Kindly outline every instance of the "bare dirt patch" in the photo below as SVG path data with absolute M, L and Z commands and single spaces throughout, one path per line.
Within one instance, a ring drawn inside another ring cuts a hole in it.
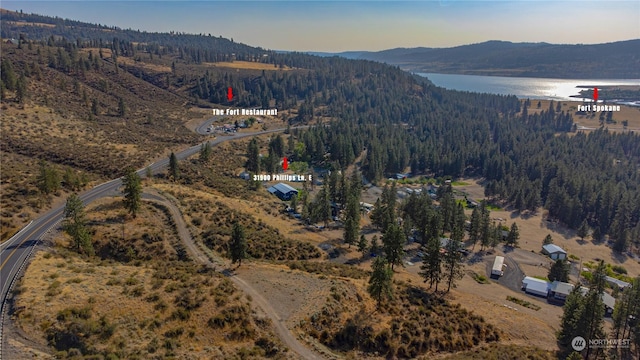
M 463 192 L 468 194 L 468 199 L 477 201 L 481 200 L 485 198 L 484 191 L 484 187 L 479 183 L 480 181 L 479 179 L 471 178 L 463 178 L 458 182 L 466 184 L 464 185 L 455 185 L 454 183 L 453 189 L 459 191 Z
M 284 265 L 275 265 L 256 263 L 252 263 L 241 267 L 236 272 L 247 281 L 270 302 L 280 318 L 287 323 L 289 328 L 293 328 L 310 313 L 322 307 L 329 293 L 330 288 L 333 281 L 325 276 L 315 275 L 300 271 L 290 269 Z

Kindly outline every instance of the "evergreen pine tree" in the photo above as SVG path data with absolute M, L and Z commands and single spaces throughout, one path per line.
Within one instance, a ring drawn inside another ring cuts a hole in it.
M 463 206 L 459 203 L 456 207 L 454 211 L 453 222 L 451 233 L 451 239 L 455 241 L 461 242 L 463 240 L 464 234 L 465 215 Z
M 297 213 L 298 201 L 298 196 L 299 195 L 295 194 L 291 197 L 289 207 L 294 211 L 292 212 Z
M 588 236 L 589 228 L 586 220 L 583 220 L 580 226 L 577 231 L 577 236 L 580 237 L 581 240 L 585 240 L 583 239 Z
M 583 358 L 581 354 L 578 352 L 574 351 L 564 360 L 583 360 Z
M 60 176 L 57 170 L 51 166 L 45 161 L 41 160 L 39 163 L 39 172 L 36 180 L 38 189 L 43 193 L 48 195 L 55 192 L 59 190 L 61 185 L 60 180 L 61 182 Z
M 75 249 L 80 253 L 84 253 L 88 255 L 94 255 L 94 250 L 91 241 L 91 237 L 86 225 L 86 221 L 84 209 L 84 205 L 76 193 L 70 195 L 67 199 L 64 211 L 63 228 L 73 239 Z
M 212 153 L 212 149 L 210 144 L 211 143 L 207 142 L 201 145 L 200 154 L 200 161 L 204 163 L 207 163 L 210 159 Z
M 169 159 L 169 175 L 175 182 L 179 177 L 179 173 L 178 160 L 174 152 L 171 152 Z
M 568 282 L 569 272 L 569 267 L 567 263 L 563 260 L 558 259 L 551 267 L 548 276 L 549 280 L 553 282 L 553 281 Z
M 16 84 L 16 100 L 19 104 L 23 104 L 25 99 L 27 95 L 27 86 L 26 79 L 24 73 L 22 73 L 18 79 L 17 83 Z
M 632 282 L 631 286 L 625 289 L 617 300 L 612 317 L 614 325 L 613 326 L 613 330 L 615 334 L 613 337 L 617 339 L 623 339 L 632 338 L 636 344 L 636 349 L 640 349 L 640 324 L 638 324 L 638 320 L 640 317 L 640 277 L 636 277 Z
M 94 97 L 91 102 L 91 114 L 95 116 L 99 115 L 98 114 L 98 103 L 96 99 Z
M 621 253 L 627 250 L 629 242 L 630 242 L 630 231 L 626 228 L 615 240 L 613 246 L 613 250 L 617 252 Z
M 3 57 L 1 64 L 0 77 L 5 86 L 8 90 L 12 91 L 16 89 L 16 79 L 11 62 L 7 59 Z
M 584 299 L 584 306 L 580 314 L 578 324 L 579 334 L 586 339 L 600 339 L 604 338 L 604 320 L 605 308 L 602 299 L 602 295 L 606 286 L 606 269 L 604 261 L 600 261 L 599 265 L 593 273 L 589 289 Z M 586 354 L 587 360 L 592 350 L 591 347 L 587 347 Z
M 357 245 L 359 253 L 360 252 L 361 252 L 363 257 L 365 256 L 368 249 L 368 242 L 364 235 L 365 234 L 361 234 Z
M 238 263 L 238 267 L 241 266 L 242 260 L 247 258 L 247 244 L 243 226 L 236 222 L 233 226 L 232 231 L 231 238 L 229 246 L 229 250 L 230 256 L 232 260 L 232 264 Z
M 125 175 L 122 180 L 124 187 L 123 194 L 124 192 L 124 197 L 123 202 L 128 212 L 134 217 L 136 217 L 141 205 L 141 196 L 142 190 L 141 183 L 141 179 L 134 169 L 130 167 L 127 170 Z
M 481 231 L 481 213 L 479 207 L 475 207 L 472 212 L 470 223 L 469 233 L 469 237 L 473 244 L 472 251 L 475 247 L 477 243 L 480 239 Z
M 120 117 L 124 117 L 126 112 L 126 108 L 124 100 L 121 96 L 119 99 L 118 106 L 118 114 Z
M 402 258 L 404 254 L 404 245 L 406 241 L 404 234 L 401 228 L 396 224 L 391 224 L 388 228 L 386 234 L 385 232 L 382 238 L 383 248 L 385 255 L 385 257 L 393 270 L 394 265 L 402 265 Z
M 377 303 L 377 308 L 379 308 L 383 299 L 392 299 L 392 281 L 393 271 L 388 265 L 385 259 L 381 257 L 377 257 L 374 261 L 372 267 L 372 273 L 369 280 L 368 292 Z
M 248 159 L 247 158 L 246 168 L 248 172 L 256 174 L 260 172 L 260 161 L 259 148 L 258 143 L 256 138 L 253 138 L 249 143 L 247 151 L 247 155 Z
M 349 247 L 357 242 L 357 236 L 359 232 L 360 228 L 359 221 L 360 223 L 359 197 L 359 193 L 351 191 L 348 196 L 346 209 L 345 214 L 344 237 L 345 243 L 349 244 Z
M 380 246 L 377 235 L 374 235 L 372 238 L 370 247 L 370 251 L 371 253 L 376 255 L 380 255 Z
M 452 239 L 450 239 L 445 247 L 445 253 L 443 259 L 443 274 L 448 285 L 447 292 L 451 291 L 450 290 L 451 286 L 455 286 L 455 280 L 462 278 L 463 274 L 462 267 L 463 267 L 462 258 L 460 251 L 461 247 L 461 243 Z
M 506 243 L 507 245 L 515 247 L 517 245 L 519 237 L 519 231 L 516 223 L 514 222 L 511 226 L 510 230 L 507 236 Z
M 325 185 L 323 187 L 318 195 L 316 206 L 313 206 L 317 213 L 317 221 L 323 221 L 325 226 L 327 226 L 329 221 L 331 217 L 331 210 L 332 212 L 329 190 Z
M 557 335 L 557 338 L 560 343 L 565 346 L 569 346 L 573 338 L 578 335 L 578 316 L 582 313 L 584 306 L 584 299 L 577 285 L 566 298 L 563 308 L 563 315 L 561 319 L 560 329 Z
M 440 251 L 440 240 L 437 238 L 431 238 L 427 240 L 427 244 L 423 250 L 422 262 L 420 275 L 423 277 L 425 282 L 429 282 L 430 289 L 435 283 L 435 290 L 437 293 L 438 285 L 442 277 L 442 255 Z

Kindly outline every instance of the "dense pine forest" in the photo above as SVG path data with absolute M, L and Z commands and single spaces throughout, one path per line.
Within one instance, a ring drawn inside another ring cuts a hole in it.
M 296 141 L 287 149 L 292 161 L 306 161 L 322 166 L 333 164 L 345 169 L 363 154 L 362 168 L 364 177 L 375 183 L 394 173 L 408 171 L 415 175 L 458 178 L 465 176 L 484 178 L 488 198 L 522 211 L 536 211 L 541 205 L 548 210 L 550 216 L 575 229 L 585 221 L 594 231 L 594 238 L 600 240 L 606 235 L 618 242 L 621 251 L 640 239 L 640 137 L 633 133 L 615 133 L 602 129 L 588 133 L 576 132 L 571 115 L 563 112 L 553 104 L 545 111 L 529 114 L 528 103 L 522 104 L 516 97 L 458 92 L 438 88 L 425 79 L 403 72 L 398 68 L 370 61 L 324 58 L 298 53 L 280 53 L 252 47 L 210 35 L 148 33 L 89 24 L 36 15 L 3 12 L 2 37 L 18 39 L 18 46 L 9 57 L 3 53 L 2 90 L 15 91 L 36 76 L 40 67 L 49 67 L 81 79 L 85 73 L 103 71 L 107 68 L 126 72 L 159 88 L 171 91 L 200 106 L 220 105 L 244 107 L 275 107 L 292 111 L 286 120 L 292 125 L 307 123 L 315 126 L 296 133 Z M 288 71 L 238 70 L 221 67 L 201 68 L 198 64 L 240 60 L 266 63 Z M 14 55 L 22 48 L 38 48 L 38 63 L 27 62 Z M 172 71 L 164 72 L 135 64 L 166 64 Z M 84 48 L 110 49 L 110 56 L 80 50 Z M 227 87 L 232 87 L 237 95 L 231 103 L 225 97 Z M 22 26 L 25 22 L 36 22 L 53 26 Z

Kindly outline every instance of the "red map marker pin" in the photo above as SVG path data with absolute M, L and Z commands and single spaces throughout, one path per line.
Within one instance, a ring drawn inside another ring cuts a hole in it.
M 288 167 L 288 161 L 286 157 L 284 157 L 283 160 L 283 165 L 282 163 L 283 169 L 284 170 L 286 171 Z
M 228 101 L 231 101 L 233 97 L 232 87 L 228 87 L 228 91 L 227 95 Z
M 595 87 L 594 86 L 593 95 L 594 102 L 597 102 L 598 98 L 598 89 L 599 88 Z

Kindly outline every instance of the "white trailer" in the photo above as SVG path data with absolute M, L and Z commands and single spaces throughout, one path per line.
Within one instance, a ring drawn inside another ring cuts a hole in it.
M 502 256 L 496 256 L 494 262 L 491 275 L 500 276 L 504 274 L 503 270 L 504 264 L 504 257 Z
M 522 287 L 525 292 L 531 294 L 540 296 L 547 297 L 550 289 L 551 284 L 547 281 L 527 276 L 523 279 L 523 283 Z

